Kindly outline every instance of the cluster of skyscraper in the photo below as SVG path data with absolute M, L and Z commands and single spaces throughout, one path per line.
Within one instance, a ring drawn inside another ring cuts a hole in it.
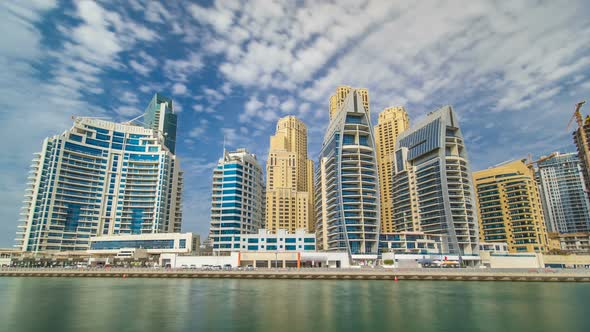
M 376 259 L 384 240 L 419 232 L 422 237 L 437 241 L 440 252 L 455 255 L 477 255 L 480 242 L 504 242 L 511 252 L 545 252 L 558 247 L 548 234 L 590 232 L 590 206 L 581 164 L 576 154 L 552 154 L 536 162 L 514 161 L 472 173 L 465 144 L 456 115 L 450 106 L 441 107 L 412 126 L 404 107 L 390 107 L 379 113 L 377 125 L 371 124 L 368 90 L 341 86 L 329 100 L 329 122 L 316 163 L 308 158 L 306 125 L 292 115 L 280 119 L 271 138 L 266 167 L 266 178 L 257 157 L 242 148 L 232 152 L 225 151 L 213 172 L 209 242 L 217 255 L 253 246 L 258 232 L 301 234 L 315 233 L 317 250 L 345 252 L 354 260 Z M 45 140 L 41 151 L 33 160 L 16 244 L 25 251 L 88 250 L 90 236 L 180 232 L 182 175 L 175 152 L 177 118 L 171 100 L 156 94 L 143 115 L 143 123 L 116 123 L 90 118 L 77 118 L 70 130 Z M 580 128 L 575 135 L 577 143 L 585 129 Z

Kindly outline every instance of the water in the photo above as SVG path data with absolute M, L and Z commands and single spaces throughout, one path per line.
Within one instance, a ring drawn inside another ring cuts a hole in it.
M 577 283 L 519 283 L 505 282 L 351 281 L 170 279 L 0 278 L 0 331 L 49 331 L 53 332 L 74 331 L 97 332 L 144 331 L 334 331 L 519 331 L 590 331 L 590 284 Z

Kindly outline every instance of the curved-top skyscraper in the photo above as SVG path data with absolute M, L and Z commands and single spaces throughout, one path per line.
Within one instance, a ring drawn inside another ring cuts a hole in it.
M 337 97 L 332 96 L 330 103 L 330 121 L 319 157 L 316 175 L 315 201 L 316 217 L 316 235 L 319 249 L 327 251 L 347 251 L 354 260 L 376 259 L 378 251 L 379 226 L 379 191 L 376 150 L 368 103 L 368 94 L 366 89 L 358 89 L 340 86 L 337 90 Z

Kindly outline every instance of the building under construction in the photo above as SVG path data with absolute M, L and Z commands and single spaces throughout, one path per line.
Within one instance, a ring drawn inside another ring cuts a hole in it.
M 574 142 L 576 145 L 583 175 L 584 178 L 585 190 L 588 191 L 590 187 L 590 148 L 589 144 L 590 138 L 590 115 L 583 119 L 580 110 L 581 106 L 586 102 L 582 101 L 576 105 L 576 108 L 572 120 L 575 119 L 579 127 L 573 132 Z

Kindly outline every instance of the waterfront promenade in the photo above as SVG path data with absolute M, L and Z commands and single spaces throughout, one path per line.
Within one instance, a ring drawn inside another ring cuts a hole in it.
M 560 269 L 384 269 L 380 268 L 372 269 L 269 269 L 243 270 L 219 270 L 215 271 L 194 269 L 164 269 L 142 268 L 88 268 L 74 269 L 52 268 L 1 268 L 0 276 L 7 277 L 67 277 L 122 278 L 192 278 L 235 279 L 300 279 L 323 280 L 431 280 L 458 281 L 536 281 L 559 282 L 590 282 L 590 270 Z

